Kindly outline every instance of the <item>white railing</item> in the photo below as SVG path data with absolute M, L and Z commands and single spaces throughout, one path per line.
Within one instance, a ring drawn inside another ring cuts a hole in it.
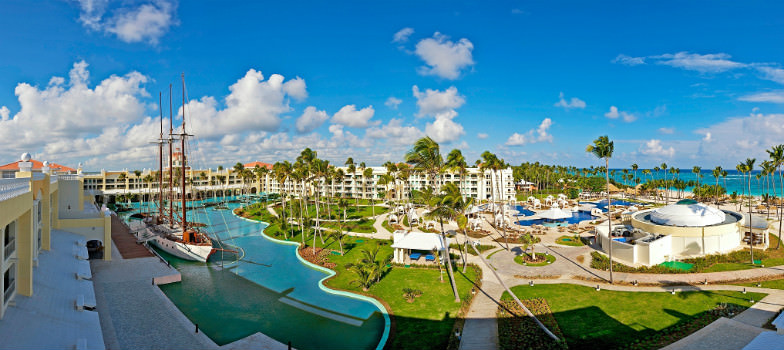
M 34 180 L 39 181 L 44 179 L 45 177 L 46 176 L 42 173 L 33 173 L 32 175 Z
M 62 175 L 58 175 L 61 180 L 78 180 L 80 179 L 79 175 L 73 174 L 66 174 Z
M 57 182 L 58 180 L 58 175 L 54 174 L 50 175 L 50 183 L 53 184 Z
M 14 293 L 15 291 L 15 280 L 12 280 L 6 288 L 4 292 L 4 304 L 7 304 Z
M 10 199 L 26 193 L 30 190 L 30 178 L 20 178 L 18 179 L 0 179 L 0 201 L 2 201 Z
M 11 240 L 5 247 L 4 250 L 4 260 L 8 260 L 15 250 L 15 240 Z

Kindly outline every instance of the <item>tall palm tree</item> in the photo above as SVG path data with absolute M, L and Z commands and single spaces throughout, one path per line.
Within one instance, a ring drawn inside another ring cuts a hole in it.
M 762 171 L 760 175 L 765 176 L 768 187 L 769 189 L 769 183 L 770 175 L 775 173 L 776 167 L 774 161 L 770 160 L 765 160 L 761 164 Z M 765 192 L 768 196 L 765 202 L 767 208 L 768 206 L 767 213 L 767 220 L 770 216 L 769 204 L 770 206 L 770 199 L 769 194 L 766 190 Z M 776 194 L 775 187 L 774 185 L 774 199 Z
M 356 197 L 355 194 L 356 181 L 355 180 L 356 170 L 356 166 L 352 157 L 349 157 L 345 163 L 347 167 L 347 173 L 351 174 L 351 197 Z M 358 198 L 357 200 L 357 207 L 358 205 Z
M 453 183 L 448 183 L 442 186 L 443 194 L 433 200 L 434 207 L 428 216 L 440 219 L 439 220 L 441 231 L 441 241 L 445 251 L 446 268 L 449 276 L 455 298 L 455 302 L 460 302 L 460 298 L 457 289 L 456 283 L 452 271 L 451 256 L 449 252 L 449 247 L 447 243 L 444 227 L 444 220 L 456 219 L 459 214 L 458 209 L 462 207 L 462 197 L 459 188 Z
M 781 168 L 784 163 L 784 144 L 780 145 L 774 146 L 769 150 L 767 152 L 777 170 L 778 168 L 780 183 L 780 187 L 783 198 L 784 196 L 784 175 Z M 779 223 L 780 222 L 778 239 L 776 249 L 779 249 L 781 243 L 782 221 L 782 216 L 783 212 L 781 206 L 782 199 L 777 199 L 777 208 Z M 774 190 L 775 188 L 775 180 L 774 182 Z
M 752 246 L 753 240 L 752 211 L 752 201 L 753 197 L 751 193 L 751 176 L 754 166 L 756 159 L 754 158 L 747 158 L 743 166 L 744 170 L 749 173 L 748 187 L 749 189 L 749 224 L 748 222 L 749 227 L 749 231 L 752 233 L 749 240 L 750 249 L 751 255 L 751 259 L 752 265 L 754 265 L 753 244 Z
M 692 170 L 692 173 L 694 173 L 696 178 L 697 184 L 696 188 L 700 189 L 701 167 L 698 166 L 694 166 Z M 698 192 L 699 191 L 695 191 L 695 198 L 697 198 L 696 192 Z
M 665 204 L 668 204 L 669 196 L 669 187 L 667 181 L 667 167 L 668 167 L 666 163 L 662 163 L 660 167 L 663 170 L 664 174 L 665 194 Z
M 429 181 L 433 181 L 435 190 L 440 193 L 440 187 L 436 176 L 442 171 L 444 165 L 440 150 L 439 144 L 429 137 L 425 137 L 416 141 L 411 149 L 406 153 L 405 158 L 406 163 L 413 165 L 415 171 L 423 173 L 427 175 Z
M 719 185 L 718 184 L 719 177 L 720 177 L 723 170 L 721 166 L 717 166 L 717 167 L 713 169 L 712 174 L 714 177 L 716 181 L 716 204 L 718 207 L 718 201 L 719 197 L 718 190 Z
M 741 186 L 742 190 L 741 198 L 739 206 L 739 210 L 743 211 L 742 210 L 742 198 L 745 197 L 746 179 L 745 172 L 746 174 L 744 162 L 743 164 L 742 162 L 737 165 L 736 164 L 736 169 L 742 176 L 742 182 L 743 180 L 742 187 Z
M 467 166 L 466 160 L 462 153 L 459 149 L 453 149 L 447 156 L 446 164 L 446 168 L 449 170 L 458 172 L 460 179 L 460 185 L 461 192 L 463 192 L 462 185 L 466 184 L 465 177 Z
M 363 173 L 363 192 L 367 192 L 366 191 L 368 187 L 367 184 L 368 179 L 371 179 L 370 183 L 372 184 L 373 169 L 371 168 L 364 168 Z M 375 202 L 373 196 L 373 191 L 371 191 L 369 196 L 372 213 L 373 217 L 375 217 Z
M 592 142 L 594 143 L 587 146 L 586 151 L 596 156 L 597 158 L 605 160 L 605 167 L 609 169 L 609 160 L 612 156 L 614 149 L 614 142 L 609 140 L 609 136 L 601 136 Z M 612 217 L 611 208 L 611 203 L 609 187 L 609 175 L 606 173 L 607 196 L 608 204 L 607 206 L 608 210 L 608 235 L 609 243 L 610 277 L 610 284 L 613 284 L 612 249 L 612 226 L 611 221 Z

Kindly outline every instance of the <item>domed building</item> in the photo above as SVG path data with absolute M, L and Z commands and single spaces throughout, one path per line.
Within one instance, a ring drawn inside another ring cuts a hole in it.
M 733 211 L 723 210 L 692 200 L 683 200 L 676 203 L 658 208 L 633 212 L 623 212 L 622 223 L 613 223 L 613 231 L 610 236 L 606 223 L 597 225 L 596 229 L 603 251 L 609 252 L 609 243 L 613 243 L 613 258 L 631 265 L 656 265 L 667 261 L 713 254 L 724 254 L 748 245 L 749 240 L 753 240 L 755 248 L 767 248 L 767 223 L 764 218 L 752 217 L 752 228 L 746 223 L 749 217 Z M 612 241 L 607 237 L 612 236 Z

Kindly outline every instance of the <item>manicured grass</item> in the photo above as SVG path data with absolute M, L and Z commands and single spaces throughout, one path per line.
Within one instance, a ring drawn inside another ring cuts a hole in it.
M 425 348 L 442 349 L 446 347 L 461 304 L 455 302 L 448 276 L 445 270 L 443 274 L 444 282 L 440 282 L 439 269 L 434 269 L 394 267 L 389 269 L 379 282 L 373 285 L 366 294 L 370 294 L 386 302 L 395 318 L 396 326 L 396 333 L 390 345 L 392 349 L 420 349 Z M 378 257 L 392 255 L 392 249 L 388 242 L 365 238 L 363 243 L 359 243 L 343 256 L 330 256 L 329 260 L 337 264 L 335 270 L 339 273 L 325 284 L 331 287 L 362 293 L 361 289 L 350 282 L 356 278 L 353 272 L 346 270 L 345 265 L 350 262 L 355 262 L 362 257 L 361 249 L 372 247 L 378 243 L 383 243 Z M 458 267 L 454 265 L 456 282 L 462 300 L 469 298 L 473 283 L 477 278 L 477 273 L 473 267 L 469 267 L 465 276 Z M 412 303 L 408 303 L 403 296 L 403 288 L 420 289 L 424 293 Z
M 759 282 L 760 286 L 763 288 L 779 289 L 784 290 L 784 279 L 778 279 L 774 280 L 771 280 Z M 749 283 L 739 283 L 735 285 L 737 285 L 753 287 L 757 287 L 758 282 L 751 282 Z
M 519 255 L 514 258 L 514 261 L 519 264 L 530 267 L 545 266 L 550 264 L 556 260 L 556 256 L 549 254 L 545 255 L 544 253 L 536 253 L 537 259 L 543 256 L 547 259 L 546 260 L 541 262 L 535 263 L 528 263 L 524 262 L 523 257 L 523 255 L 527 255 L 528 254 Z
M 349 201 L 349 205 L 346 209 L 345 220 L 353 220 L 372 217 L 375 212 L 375 215 L 380 215 L 385 213 L 389 210 L 387 207 L 377 206 L 373 207 L 367 206 L 355 206 L 353 201 Z M 323 204 L 320 204 L 319 209 L 319 217 L 323 219 L 332 220 L 344 219 L 343 210 L 334 204 L 329 205 L 326 211 Z M 306 215 L 312 218 L 316 218 L 316 208 L 314 202 L 310 202 L 307 211 Z M 276 204 L 275 208 L 279 213 L 282 209 L 282 206 Z M 291 202 L 288 202 L 286 209 L 288 213 L 291 209 Z M 295 216 L 298 217 L 300 216 L 299 210 L 295 210 Z
M 677 324 L 688 321 L 704 312 L 711 310 L 721 303 L 732 304 L 748 308 L 751 304 L 748 299 L 761 300 L 766 294 L 756 293 L 743 294 L 739 292 L 722 291 L 680 292 L 675 295 L 665 292 L 622 292 L 602 290 L 598 292 L 589 287 L 563 284 L 527 286 L 513 286 L 512 291 L 521 299 L 544 298 L 547 302 L 565 337 L 570 349 L 600 349 L 623 348 L 638 339 L 652 336 L 659 332 Z M 508 300 L 512 298 L 505 292 L 503 298 Z
M 558 244 L 570 246 L 582 246 L 584 245 L 580 237 L 579 236 L 571 235 L 564 235 L 557 238 L 555 242 Z
M 492 245 L 477 245 L 479 246 L 475 246 L 477 251 L 478 250 L 481 254 L 482 253 L 490 249 L 496 248 L 498 246 Z M 449 245 L 451 249 L 462 251 L 463 247 L 463 244 L 455 244 L 453 243 Z M 477 255 L 475 250 L 470 247 L 468 247 L 467 252 L 471 255 L 477 256 L 475 255 Z

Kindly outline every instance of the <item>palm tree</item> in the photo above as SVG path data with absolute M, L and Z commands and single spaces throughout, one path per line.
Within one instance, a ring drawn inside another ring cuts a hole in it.
M 462 207 L 462 197 L 459 189 L 455 184 L 450 182 L 441 187 L 444 193 L 440 196 L 436 197 L 432 204 L 436 204 L 428 216 L 440 219 L 439 220 L 441 231 L 441 239 L 442 245 L 445 249 L 445 257 L 447 264 L 447 271 L 450 278 L 455 299 L 455 302 L 460 302 L 460 298 L 457 289 L 456 283 L 452 271 L 451 256 L 449 252 L 449 247 L 447 243 L 444 227 L 444 219 L 448 220 L 455 218 L 460 214 L 457 208 Z
M 437 175 L 443 169 L 443 159 L 440 153 L 440 148 L 438 144 L 429 137 L 425 137 L 416 141 L 412 148 L 406 153 L 405 158 L 406 162 L 413 165 L 415 169 L 428 174 L 429 178 L 436 182 L 433 184 L 440 190 L 440 184 L 435 180 Z M 451 282 L 456 302 L 460 300 L 452 270 L 451 258 L 449 252 L 449 248 L 446 244 L 445 234 L 443 228 L 443 219 L 448 216 L 448 206 L 439 206 L 430 213 L 437 216 L 441 219 L 441 239 L 446 251 L 447 271 Z
M 356 183 L 355 179 L 356 171 L 356 166 L 352 157 L 349 157 L 345 163 L 347 167 L 347 173 L 351 173 L 351 187 L 352 185 L 351 192 L 351 197 L 356 197 L 355 194 Z M 358 198 L 356 204 L 358 207 Z
M 697 166 L 694 166 L 692 170 L 692 171 L 695 175 L 697 183 L 697 188 L 700 188 L 701 167 Z M 698 198 L 696 194 L 697 191 L 695 191 L 695 198 Z
M 669 196 L 669 187 L 667 181 L 667 165 L 666 163 L 662 163 L 660 167 L 663 170 L 664 174 L 665 194 L 665 204 L 668 204 Z
M 779 171 L 780 187 L 783 198 L 784 196 L 784 174 L 782 174 L 781 166 L 784 165 L 784 144 L 781 145 L 773 146 L 772 149 L 767 151 L 774 165 Z M 783 212 L 781 206 L 782 199 L 777 199 L 777 208 L 779 223 L 780 222 L 778 239 L 776 249 L 779 249 L 781 243 L 782 221 L 782 214 Z M 775 180 L 774 182 L 774 192 L 775 190 Z
M 464 179 L 467 167 L 466 160 L 459 149 L 453 149 L 447 156 L 446 165 L 445 163 L 447 169 L 453 171 L 457 171 L 460 177 L 460 187 L 462 193 L 463 191 L 462 185 L 467 183 Z
M 762 172 L 759 174 L 765 176 L 766 180 L 769 180 L 769 175 L 775 173 L 776 168 L 775 163 L 771 160 L 766 160 L 761 163 Z M 769 209 L 770 201 L 769 193 L 766 192 L 765 194 L 768 195 L 768 199 L 765 202 L 767 208 L 767 219 L 769 219 L 770 213 Z M 775 189 L 775 185 L 774 188 L 774 199 L 776 194 Z M 768 182 L 770 181 L 765 181 Z
M 373 173 L 373 169 L 371 168 L 364 168 L 363 173 L 363 192 L 367 190 L 367 179 L 368 179 L 372 179 Z M 373 193 L 372 190 L 369 196 L 372 213 L 373 217 L 375 217 L 375 202 L 373 197 Z M 372 184 L 372 180 L 371 180 L 371 184 Z
M 609 140 L 609 136 L 601 136 L 592 142 L 594 144 L 586 146 L 586 151 L 596 156 L 597 158 L 605 160 L 605 168 L 609 168 L 609 160 L 612 156 L 614 149 L 614 142 Z M 612 217 L 611 208 L 611 203 L 609 187 L 609 176 L 606 172 L 607 195 L 608 205 L 607 203 L 608 213 L 608 235 L 609 243 L 610 277 L 610 284 L 613 284 L 612 251 L 612 226 L 611 221 Z
M 716 204 L 718 207 L 718 201 L 719 197 L 718 192 L 718 186 L 719 188 L 718 181 L 719 177 L 720 177 L 723 170 L 721 166 L 717 166 L 717 167 L 713 169 L 712 174 L 714 177 L 716 181 Z
M 739 210 L 743 211 L 742 210 L 742 199 L 745 195 L 745 190 L 746 186 L 745 183 L 746 179 L 745 174 L 745 166 L 742 162 L 737 165 L 736 166 L 736 170 L 740 173 L 742 174 L 742 179 L 743 183 L 741 188 L 742 188 L 741 200 L 739 204 Z
M 752 201 L 753 197 L 751 193 L 751 174 L 753 170 L 756 159 L 754 158 L 747 158 L 743 166 L 744 170 L 749 173 L 749 182 L 748 180 L 749 196 L 749 230 L 751 234 L 749 241 L 751 256 L 752 265 L 754 265 L 753 250 L 753 237 L 752 214 Z

